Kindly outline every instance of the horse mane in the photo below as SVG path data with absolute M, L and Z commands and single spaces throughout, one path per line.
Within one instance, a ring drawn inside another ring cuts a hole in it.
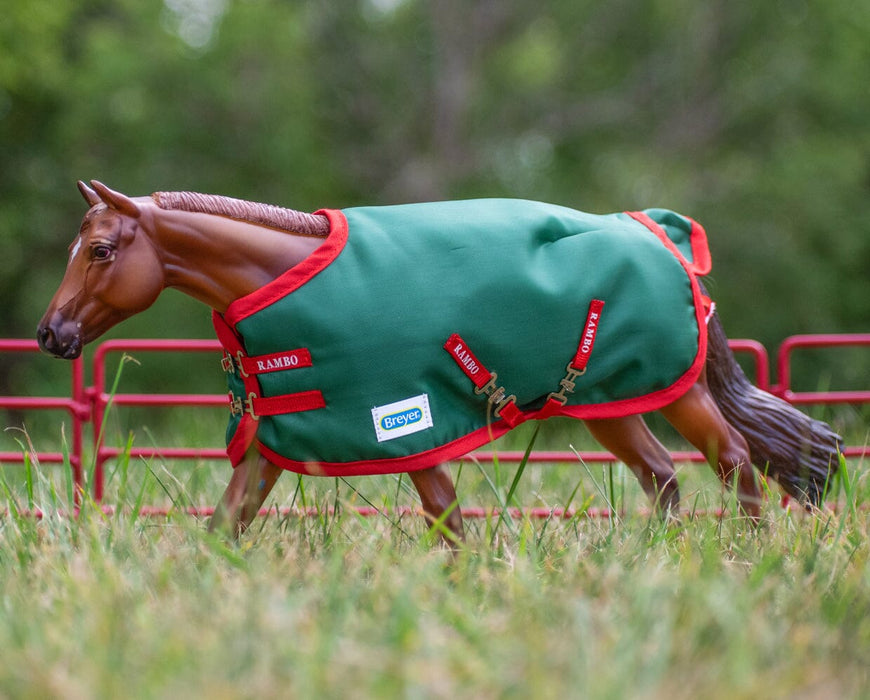
M 329 233 L 328 219 L 323 215 L 305 213 L 272 205 L 251 202 L 224 196 L 185 192 L 156 192 L 151 195 L 154 202 L 163 210 L 176 210 L 217 215 L 293 233 L 324 237 Z

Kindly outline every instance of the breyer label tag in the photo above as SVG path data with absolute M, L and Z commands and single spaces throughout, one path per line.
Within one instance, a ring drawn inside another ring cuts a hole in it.
M 372 414 L 376 435 L 379 443 L 425 430 L 433 426 L 432 418 L 427 394 L 422 394 L 389 404 L 372 408 Z

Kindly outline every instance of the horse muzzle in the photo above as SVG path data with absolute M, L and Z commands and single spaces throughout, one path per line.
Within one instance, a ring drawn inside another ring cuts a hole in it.
M 57 323 L 41 323 L 37 329 L 37 339 L 41 350 L 56 357 L 69 360 L 75 359 L 81 355 L 83 344 L 79 328 L 76 324 L 61 321 Z

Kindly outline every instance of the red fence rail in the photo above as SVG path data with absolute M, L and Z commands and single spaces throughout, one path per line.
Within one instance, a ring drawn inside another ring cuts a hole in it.
M 0 409 L 16 411 L 45 410 L 64 411 L 70 415 L 72 423 L 72 438 L 69 452 L 37 452 L 33 455 L 44 463 L 63 463 L 69 461 L 76 485 L 82 486 L 85 446 L 85 425 L 91 425 L 94 468 L 94 498 L 101 501 L 103 495 L 105 462 L 129 451 L 103 444 L 104 419 L 109 406 L 169 407 L 173 406 L 210 407 L 227 405 L 227 396 L 223 394 L 112 393 L 107 381 L 108 356 L 120 353 L 205 353 L 218 357 L 222 350 L 217 340 L 173 340 L 139 339 L 135 340 L 108 340 L 97 346 L 92 359 L 93 386 L 85 386 L 83 359 L 71 362 L 71 390 L 66 396 L 0 396 Z M 754 340 L 733 340 L 728 342 L 732 350 L 749 358 L 756 385 L 794 404 L 870 403 L 870 390 L 798 392 L 791 388 L 791 361 L 796 350 L 807 348 L 870 347 L 870 334 L 794 335 L 786 339 L 778 349 L 776 367 L 776 383 L 770 384 L 768 353 L 762 344 Z M 148 458 L 158 456 L 163 459 L 223 459 L 226 455 L 223 448 L 134 447 L 129 452 L 130 456 Z M 608 452 L 584 452 L 538 451 L 529 456 L 532 463 L 576 461 L 577 453 L 586 462 L 617 462 L 616 458 Z M 34 353 L 39 349 L 35 340 L 0 339 L 0 353 Z M 700 452 L 672 452 L 675 461 L 704 461 Z M 24 462 L 25 452 L 0 452 L 0 462 Z M 521 461 L 522 452 L 499 451 L 498 460 L 508 463 Z M 870 453 L 867 446 L 846 447 L 845 457 L 861 457 Z M 492 460 L 493 452 L 475 452 L 480 460 Z
M 68 455 L 61 452 L 40 452 L 36 454 L 40 461 L 48 463 L 63 463 L 69 460 L 75 483 L 81 485 L 83 477 L 84 425 L 91 420 L 92 407 L 84 385 L 84 366 L 81 358 L 70 363 L 71 375 L 71 387 L 69 395 L 63 396 L 0 396 L 0 409 L 9 411 L 54 410 L 64 411 L 70 414 L 72 424 L 70 449 Z M 40 351 L 36 340 L 12 339 L 0 339 L 0 353 L 34 353 Z M 0 452 L 0 462 L 23 462 L 26 454 L 19 452 Z

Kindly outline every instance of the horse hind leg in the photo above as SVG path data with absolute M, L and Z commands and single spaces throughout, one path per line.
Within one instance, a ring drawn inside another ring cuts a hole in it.
M 585 424 L 594 438 L 633 471 L 655 509 L 665 516 L 677 514 L 680 497 L 678 483 L 671 458 L 668 452 L 651 432 L 640 414 L 617 418 L 586 420 Z
M 748 444 L 741 434 L 727 422 L 706 385 L 704 374 L 682 397 L 660 410 L 673 427 L 702 453 L 725 485 L 736 487 L 737 498 L 743 512 L 754 519 L 759 517 L 762 498 L 752 465 Z

